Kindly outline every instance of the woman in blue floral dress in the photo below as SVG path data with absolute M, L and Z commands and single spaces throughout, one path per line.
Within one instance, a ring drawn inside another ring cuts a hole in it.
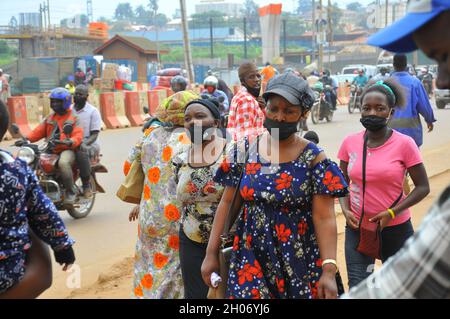
M 222 200 L 217 211 L 208 245 L 206 257 L 202 266 L 202 275 L 205 282 L 211 286 L 209 281 L 212 272 L 219 272 L 218 254 L 221 234 L 234 191 L 238 185 L 243 201 L 235 237 L 227 287 L 227 298 L 337 298 L 336 273 L 336 257 L 337 233 L 334 206 L 334 197 L 345 196 L 347 192 L 347 185 L 338 166 L 326 157 L 321 149 L 296 134 L 299 121 L 305 117 L 313 102 L 312 94 L 305 81 L 292 74 L 284 74 L 275 78 L 270 82 L 264 97 L 267 102 L 267 117 L 265 125 L 269 132 L 261 135 L 257 142 L 250 143 L 245 140 L 245 145 L 237 145 L 224 162 L 216 176 L 215 180 L 226 186 Z M 244 150 L 250 152 L 247 161 Z M 243 169 L 242 181 L 239 180 Z

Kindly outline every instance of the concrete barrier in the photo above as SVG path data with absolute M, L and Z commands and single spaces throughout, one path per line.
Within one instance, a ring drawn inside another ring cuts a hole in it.
M 165 90 L 150 90 L 152 91 L 148 91 L 148 98 L 150 113 L 150 115 L 154 115 L 156 110 L 161 103 L 166 97 L 167 99 L 167 91 Z
M 43 108 L 39 103 L 39 98 L 36 96 L 25 96 L 26 105 L 27 111 L 27 117 L 30 128 L 33 129 L 44 119 Z
M 26 97 L 22 96 L 12 97 L 8 98 L 7 103 L 10 119 L 10 123 L 16 123 L 20 130 L 23 135 L 28 135 L 32 130 L 29 124 L 28 120 L 26 104 Z M 12 137 L 17 137 L 11 131 Z
M 138 93 L 139 103 L 139 107 L 140 113 L 144 119 L 145 119 L 147 115 L 143 113 L 143 107 L 149 107 L 148 92 L 149 91 L 141 91 L 139 92 Z
M 96 90 L 94 90 L 90 92 L 89 91 L 88 102 L 99 110 L 100 114 L 102 113 L 100 105 L 100 93 Z M 108 128 L 102 119 L 102 130 L 106 130 Z M 103 119 L 103 117 L 101 118 Z
M 142 126 L 144 121 L 140 109 L 140 104 L 139 93 L 137 92 L 125 92 L 125 112 L 127 117 L 129 121 L 132 126 Z
M 125 92 L 121 91 L 119 92 L 114 92 L 114 104 L 116 116 L 122 127 L 131 127 L 131 124 L 126 115 L 125 106 Z
M 122 125 L 117 118 L 115 107 L 114 103 L 115 103 L 114 95 L 113 91 L 108 93 L 101 93 L 100 96 L 100 104 L 101 114 L 103 121 L 108 129 L 113 129 L 120 128 L 124 127 Z

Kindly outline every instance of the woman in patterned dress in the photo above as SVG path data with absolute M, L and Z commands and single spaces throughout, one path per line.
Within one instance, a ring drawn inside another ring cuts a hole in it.
M 128 160 L 125 165 L 125 174 L 135 157 L 140 157 L 145 177 L 142 198 L 139 209 L 138 236 L 136 247 L 134 271 L 134 298 L 162 299 L 172 299 L 183 298 L 183 289 L 179 257 L 179 238 L 178 233 L 181 214 L 180 205 L 176 198 L 176 186 L 174 173 L 170 163 L 173 156 L 175 156 L 190 144 L 189 140 L 183 128 L 185 107 L 191 101 L 199 98 L 197 94 L 187 91 L 183 91 L 175 94 L 165 100 L 156 112 L 157 118 L 164 123 L 170 123 L 172 126 L 164 126 L 150 127 L 139 142 L 133 149 Z
M 182 204 L 182 215 L 179 235 L 180 239 L 180 257 L 185 296 L 186 299 L 206 299 L 209 287 L 203 282 L 200 269 L 206 253 L 206 248 L 209 238 L 215 213 L 224 191 L 224 187 L 213 180 L 226 155 L 227 140 L 220 136 L 220 118 L 219 103 L 212 99 L 203 99 L 190 102 L 186 108 L 185 117 L 185 129 L 189 131 L 189 136 L 192 143 L 188 151 L 172 159 L 177 178 L 177 198 Z
M 202 275 L 205 282 L 211 287 L 210 280 L 211 273 L 219 270 L 218 254 L 221 234 L 234 191 L 238 184 L 243 201 L 235 237 L 227 287 L 227 298 L 337 298 L 336 269 L 337 232 L 334 205 L 334 197 L 347 195 L 347 185 L 338 166 L 326 157 L 321 149 L 296 134 L 299 121 L 306 116 L 313 103 L 313 95 L 306 82 L 293 74 L 283 74 L 272 79 L 264 96 L 267 102 L 267 117 L 264 125 L 270 131 L 260 136 L 257 142 L 250 144 L 245 140 L 245 150 L 249 150 L 249 156 L 247 161 L 243 146 L 234 147 L 214 179 L 226 186 L 223 197 L 216 214 L 207 250 L 206 257 L 202 265 Z M 239 177 L 243 169 L 242 181 L 239 186 Z

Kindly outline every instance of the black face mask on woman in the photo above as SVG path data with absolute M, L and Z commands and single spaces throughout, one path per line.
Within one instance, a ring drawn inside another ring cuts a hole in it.
M 381 117 L 374 115 L 368 115 L 370 116 L 365 116 L 361 117 L 360 121 L 365 128 L 370 131 L 375 132 L 380 130 L 387 126 L 388 119 L 383 117 Z
M 298 127 L 299 123 L 297 122 L 281 122 L 266 118 L 264 124 L 264 126 L 269 132 L 272 136 L 272 129 L 278 129 L 278 139 L 282 141 L 282 140 L 286 140 L 288 138 L 292 135 L 298 132 Z
M 191 142 L 194 144 L 202 144 L 206 141 L 210 140 L 214 126 L 210 125 L 211 126 L 201 126 L 191 125 L 188 130 L 190 135 Z

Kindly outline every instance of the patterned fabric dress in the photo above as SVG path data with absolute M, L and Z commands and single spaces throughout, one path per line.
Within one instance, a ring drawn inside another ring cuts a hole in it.
M 139 298 L 162 299 L 172 299 L 183 298 L 183 288 L 178 250 L 179 246 L 179 238 L 178 234 L 181 211 L 180 204 L 176 198 L 176 185 L 173 170 L 170 163 L 173 156 L 180 152 L 191 143 L 182 128 L 172 129 L 160 127 L 148 129 L 141 142 L 143 148 L 135 147 L 132 151 L 128 160 L 129 164 L 139 153 L 142 163 L 142 168 L 145 174 L 144 187 L 140 210 L 134 272 L 134 297 Z
M 274 165 L 263 162 L 253 146 L 244 169 L 244 152 L 238 151 L 241 147 L 235 147 L 216 175 L 215 180 L 229 186 L 235 187 L 238 183 L 241 170 L 245 169 L 240 189 L 244 202 L 241 214 L 237 222 L 237 231 L 234 242 L 227 291 L 227 297 L 233 298 L 315 298 L 321 273 L 321 260 L 312 218 L 312 203 L 314 194 L 326 194 L 337 197 L 347 195 L 347 186 L 341 171 L 335 163 L 327 159 L 311 167 L 312 163 L 322 150 L 310 142 L 296 161 Z

